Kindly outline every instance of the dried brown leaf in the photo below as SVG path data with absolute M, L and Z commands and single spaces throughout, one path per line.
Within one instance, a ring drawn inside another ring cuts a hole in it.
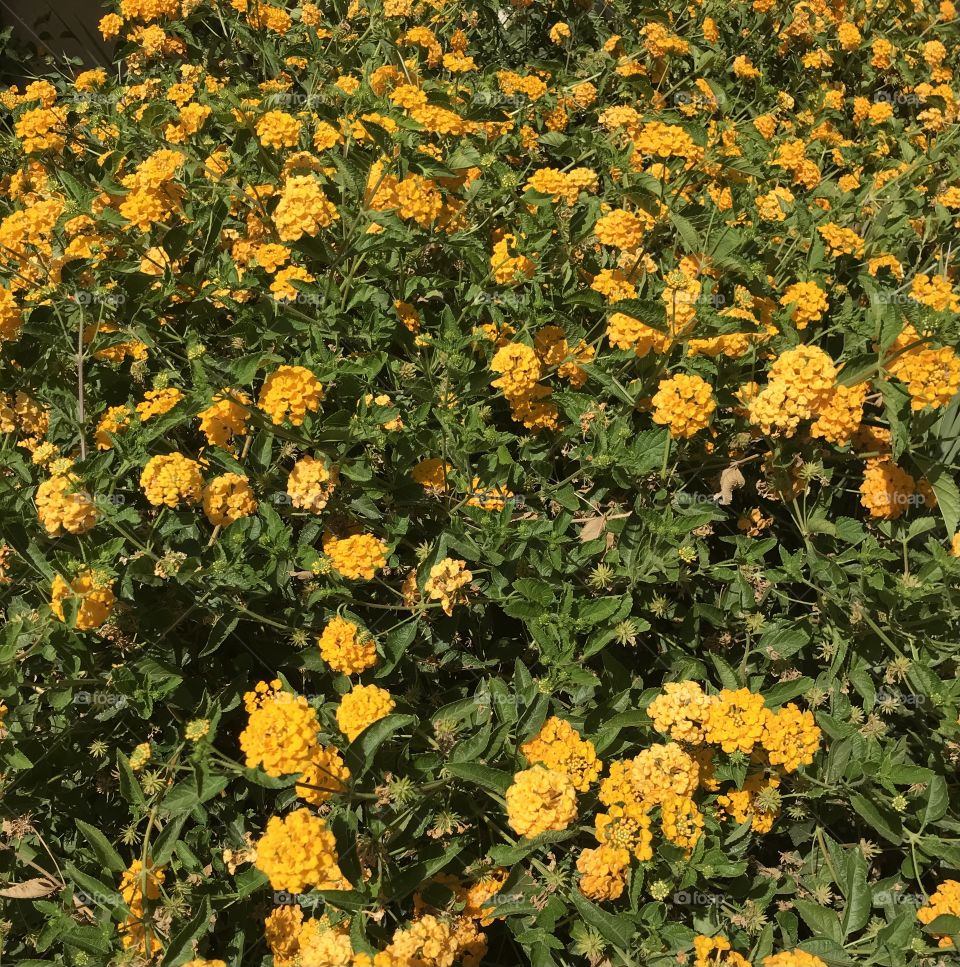
M 733 499 L 733 492 L 737 489 L 745 485 L 746 481 L 743 475 L 737 466 L 729 466 L 722 473 L 720 479 L 720 489 L 719 493 L 716 497 L 721 505 L 729 505 Z
M 7 898 L 20 899 L 35 899 L 44 897 L 54 892 L 60 888 L 58 884 L 43 877 L 39 877 L 11 885 L 5 888 L 0 888 L 0 896 Z
M 579 538 L 582 544 L 596 539 L 605 531 L 607 521 L 604 515 L 599 515 L 587 519 L 584 523 L 580 531 Z

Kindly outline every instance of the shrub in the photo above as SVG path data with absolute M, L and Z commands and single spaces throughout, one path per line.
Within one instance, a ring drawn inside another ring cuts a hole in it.
M 121 44 L 116 68 L 42 79 L 3 94 L 0 260 L 2 735 L 4 954 L 15 963 L 404 967 L 495 965 L 934 965 L 954 956 L 960 928 L 958 682 L 960 293 L 952 260 L 960 205 L 956 13 L 950 0 L 934 5 L 556 3 L 268 3 L 261 0 L 121 0 L 99 27 Z

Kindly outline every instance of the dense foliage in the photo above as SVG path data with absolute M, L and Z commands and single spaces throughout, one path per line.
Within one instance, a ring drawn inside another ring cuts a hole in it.
M 952 1 L 692 3 L 358 0 L 289 6 L 253 0 L 121 0 L 99 29 L 120 44 L 116 67 L 40 78 L 0 94 L 0 577 L 5 620 L 0 647 L 3 959 L 20 964 L 218 964 L 293 967 L 593 966 L 928 967 L 953 961 L 960 938 L 960 727 L 958 721 L 960 294 L 954 255 L 960 218 L 960 29 Z

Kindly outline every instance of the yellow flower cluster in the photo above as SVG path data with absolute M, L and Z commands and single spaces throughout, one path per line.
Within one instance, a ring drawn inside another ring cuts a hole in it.
M 361 964 L 360 960 L 355 958 L 349 936 L 349 921 L 343 921 L 335 926 L 331 925 L 327 916 L 303 920 L 303 909 L 298 905 L 284 905 L 278 907 L 265 920 L 265 937 L 272 954 L 274 967 L 299 967 L 306 964 L 347 967 L 352 964 Z
M 596 848 L 584 848 L 577 859 L 577 869 L 580 874 L 579 888 L 584 895 L 593 900 L 602 902 L 616 900 L 621 896 L 626 884 L 626 873 L 630 865 L 630 853 L 624 848 L 602 845 Z
M 296 696 L 282 690 L 282 684 L 278 679 L 268 683 L 260 681 L 253 691 L 245 694 L 244 699 L 249 722 L 238 740 L 245 756 L 247 768 L 261 767 L 268 776 L 275 777 L 304 772 L 314 758 L 318 751 L 317 735 L 319 727 L 316 713 L 303 696 Z
M 119 206 L 120 213 L 134 226 L 145 232 L 155 224 L 163 222 L 180 209 L 185 190 L 174 182 L 174 178 L 187 159 L 181 152 L 167 149 L 159 149 L 142 162 L 133 173 L 122 178 L 122 185 L 129 189 Z
M 500 376 L 492 381 L 493 386 L 502 390 L 510 406 L 513 419 L 522 423 L 530 430 L 556 429 L 559 414 L 557 408 L 551 403 L 545 401 L 553 391 L 539 382 L 543 372 L 542 364 L 535 349 L 522 343 L 513 342 L 501 347 L 491 361 L 491 368 Z
M 778 788 L 780 784 L 780 777 L 760 771 L 748 776 L 740 789 L 731 789 L 717 797 L 716 804 L 718 819 L 724 819 L 729 817 L 739 824 L 750 821 L 752 831 L 762 834 L 770 832 L 779 814 L 778 810 L 762 804 L 760 796 L 765 790 Z
M 474 477 L 471 483 L 470 496 L 467 502 L 468 506 L 473 506 L 489 511 L 501 511 L 505 508 L 507 499 L 515 495 L 504 486 L 486 487 L 482 485 L 479 477 Z
M 34 154 L 47 151 L 54 152 L 62 151 L 66 143 L 63 133 L 67 130 L 67 114 L 63 108 L 55 107 L 40 107 L 25 111 L 17 120 L 14 127 L 15 133 L 20 140 L 25 154 Z
M 159 951 L 160 943 L 150 918 L 147 903 L 157 901 L 160 896 L 160 888 L 165 879 L 165 870 L 149 864 L 145 867 L 141 860 L 134 860 L 122 875 L 119 891 L 130 913 L 117 926 L 124 947 L 135 951 L 145 957 L 151 957 Z
M 377 661 L 376 643 L 372 636 L 353 622 L 337 616 L 327 623 L 318 640 L 321 656 L 332 670 L 346 675 L 357 674 L 374 666 Z
M 296 793 L 303 800 L 314 805 L 320 805 L 328 800 L 334 795 L 344 791 L 351 774 L 345 764 L 339 750 L 332 746 L 319 746 L 316 750 L 295 786 Z
M 539 329 L 534 338 L 534 348 L 544 366 L 555 367 L 557 376 L 570 382 L 573 387 L 581 387 L 587 382 L 588 374 L 578 363 L 584 362 L 588 363 L 595 358 L 595 349 L 582 340 L 574 347 L 570 346 L 563 328 L 556 325 L 549 325 Z
M 699 935 L 694 938 L 694 967 L 750 967 L 749 961 L 740 954 L 732 949 L 731 943 L 725 935 L 719 934 L 711 937 L 704 935 Z
M 203 483 L 198 463 L 178 453 L 172 454 L 155 456 L 149 460 L 141 474 L 140 483 L 149 502 L 155 506 L 165 505 L 174 509 L 182 501 L 191 505 L 202 499 Z
M 826 243 L 828 254 L 833 257 L 844 255 L 852 255 L 858 258 L 862 258 L 864 251 L 865 239 L 849 229 L 831 222 L 820 227 L 818 231 Z
M 495 281 L 501 284 L 510 284 L 533 277 L 535 270 L 535 265 L 533 261 L 523 254 L 515 254 L 517 239 L 515 235 L 506 232 L 494 245 L 490 263 Z
M 287 486 L 287 493 L 294 507 L 308 510 L 314 513 L 319 513 L 325 508 L 339 481 L 338 469 L 323 458 L 304 456 L 295 463 L 288 477 Z
M 509 826 L 520 835 L 531 838 L 546 832 L 565 830 L 575 819 L 578 811 L 575 786 L 568 775 L 536 764 L 531 768 L 516 773 L 505 797 Z
M 618 269 L 602 269 L 594 278 L 590 287 L 605 297 L 609 303 L 636 298 L 637 292 L 635 283 L 622 271 Z
M 373 967 L 398 967 L 403 964 L 415 967 L 450 967 L 457 961 L 465 967 L 478 967 L 486 950 L 486 939 L 469 917 L 462 916 L 449 920 L 426 912 L 407 927 L 396 930 L 390 944 L 373 958 Z
M 245 476 L 235 473 L 226 473 L 213 478 L 204 488 L 202 498 L 203 509 L 210 523 L 217 526 L 228 526 L 238 520 L 253 515 L 258 509 L 258 502 L 251 489 L 249 481 Z
M 654 744 L 643 750 L 633 759 L 626 762 L 621 785 L 619 771 L 611 770 L 610 778 L 602 784 L 600 798 L 606 805 L 619 800 L 626 803 L 633 802 L 645 805 L 659 804 L 674 796 L 688 796 L 696 790 L 699 777 L 699 767 L 697 762 L 675 742 L 665 744 Z
M 624 805 L 615 804 L 609 807 L 606 813 L 598 813 L 595 819 L 595 835 L 598 842 L 603 846 L 625 851 L 630 856 L 642 862 L 652 858 L 652 834 L 650 830 L 651 823 L 645 805 L 631 802 Z
M 91 530 L 95 525 L 98 517 L 96 508 L 88 493 L 80 489 L 80 482 L 75 475 L 68 473 L 54 476 L 40 483 L 35 496 L 38 518 L 49 536 L 56 537 L 63 533 L 78 535 Z
M 868 460 L 860 490 L 861 498 L 860 502 L 873 518 L 891 520 L 899 519 L 914 501 L 917 490 L 917 484 L 913 477 L 887 457 Z
M 142 422 L 146 422 L 155 416 L 162 415 L 172 410 L 183 398 L 183 393 L 177 389 L 172 387 L 162 388 L 162 389 L 147 391 L 142 402 L 135 407 L 136 412 Z
M 225 389 L 215 396 L 210 406 L 201 411 L 197 416 L 200 424 L 200 429 L 206 437 L 209 444 L 213 446 L 228 447 L 233 437 L 245 435 L 249 417 L 250 397 L 239 391 Z
M 748 689 L 743 688 L 735 690 L 722 689 L 717 699 L 709 704 L 704 720 L 704 735 L 707 742 L 718 745 L 727 753 L 739 751 L 748 755 L 762 739 L 768 715 L 763 696 Z
M 598 179 L 595 172 L 587 168 L 576 168 L 566 172 L 553 168 L 541 168 L 529 177 L 526 183 L 526 187 L 542 194 L 549 195 L 554 202 L 564 201 L 568 205 L 574 205 L 582 191 L 595 192 L 598 186 Z
M 255 129 L 258 138 L 261 144 L 278 149 L 296 147 L 299 141 L 302 124 L 298 120 L 288 113 L 276 110 L 267 112 L 257 121 Z
M 851 386 L 838 384 L 829 398 L 817 411 L 817 419 L 811 424 L 810 433 L 812 437 L 821 439 L 840 445 L 848 444 L 862 422 L 864 406 L 870 383 L 862 382 Z
M 319 181 L 312 175 L 295 175 L 288 178 L 281 193 L 279 201 L 273 215 L 273 220 L 280 240 L 286 242 L 296 242 L 304 236 L 316 236 L 321 229 L 328 227 L 340 217 L 333 203 L 327 198 Z
M 829 302 L 825 293 L 816 282 L 797 282 L 787 287 L 780 299 L 780 305 L 786 307 L 794 305 L 791 317 L 797 329 L 802 331 L 807 328 L 810 323 L 820 321 L 829 308 Z
M 888 350 L 887 371 L 897 379 L 906 384 L 911 398 L 911 408 L 917 412 L 929 406 L 935 408 L 946 406 L 960 389 L 960 358 L 952 347 L 935 349 L 928 346 L 912 325 L 907 325 Z
M 301 426 L 307 412 L 316 413 L 324 396 L 323 387 L 313 373 L 307 368 L 297 365 L 282 365 L 266 377 L 256 405 L 269 416 L 274 424 L 279 425 L 287 419 L 295 426 Z
M 823 407 L 829 403 L 835 389 L 837 370 L 829 356 L 819 347 L 802 345 L 779 355 L 769 370 L 767 385 L 749 400 L 748 411 L 749 420 L 766 434 L 790 437 L 795 434 L 801 421 L 809 420 Z
M 439 601 L 445 613 L 451 616 L 453 607 L 466 601 L 466 594 L 464 590 L 471 582 L 473 575 L 466 567 L 466 562 L 458 559 L 444 558 L 431 567 L 429 576 L 424 585 L 424 591 L 431 600 Z
M 374 685 L 355 685 L 350 692 L 343 696 L 337 710 L 336 717 L 338 726 L 351 742 L 372 724 L 392 713 L 396 705 L 389 692 Z
M 100 420 L 95 432 L 95 440 L 97 448 L 101 450 L 110 450 L 114 444 L 114 437 L 119 435 L 130 427 L 131 411 L 127 406 L 121 405 L 109 407 Z
M 549 769 L 567 775 L 578 792 L 587 792 L 592 784 L 598 779 L 603 764 L 597 757 L 593 743 L 582 738 L 569 722 L 554 716 L 547 719 L 536 736 L 521 746 L 521 751 L 531 764 L 542 764 Z
M 667 352 L 672 342 L 671 337 L 624 313 L 616 312 L 609 317 L 607 327 L 607 335 L 611 345 L 616 348 L 624 350 L 633 350 L 638 357 L 643 358 L 652 350 L 659 352 Z
M 687 796 L 670 796 L 661 803 L 661 828 L 664 836 L 668 841 L 681 848 L 689 855 L 701 837 L 704 824 L 703 816 L 693 799 Z
M 14 295 L 6 288 L 0 285 L 0 342 L 15 339 L 19 335 L 23 320 L 22 313 Z
M 764 221 L 779 222 L 784 221 L 795 200 L 793 193 L 785 187 L 775 187 L 770 192 L 756 196 L 757 209 L 760 216 Z
M 597 238 L 602 244 L 609 245 L 629 253 L 635 252 L 642 244 L 644 232 L 653 226 L 654 220 L 649 214 L 643 211 L 639 214 L 622 209 L 614 209 L 601 217 L 593 228 Z
M 654 728 L 659 732 L 669 735 L 674 741 L 694 745 L 702 744 L 705 739 L 703 722 L 711 701 L 697 682 L 691 681 L 665 683 L 660 695 L 655 698 L 647 708 L 647 713 L 652 719 Z
M 785 951 L 765 957 L 763 961 L 763 967 L 828 967 L 827 962 L 816 955 L 800 949 Z
M 448 476 L 453 469 L 452 465 L 439 458 L 427 458 L 420 461 L 412 470 L 412 476 L 415 481 L 426 489 L 441 493 L 446 490 Z
M 913 277 L 911 285 L 911 297 L 918 302 L 939 312 L 948 311 L 955 313 L 960 311 L 960 298 L 954 290 L 952 283 L 949 279 L 942 275 L 932 276 L 920 273 Z
M 710 384 L 697 375 L 679 373 L 674 376 L 660 381 L 657 392 L 652 399 L 654 422 L 668 427 L 672 437 L 686 439 L 707 427 L 716 408 L 716 404 Z
M 323 540 L 323 552 L 328 556 L 333 567 L 347 580 L 372 580 L 378 570 L 382 569 L 387 564 L 387 545 L 381 540 L 369 534 L 356 534 L 342 538 L 337 538 L 332 535 L 326 535 Z
M 273 816 L 268 822 L 265 832 L 256 845 L 256 865 L 268 878 L 274 890 L 299 893 L 309 887 L 324 890 L 350 890 L 351 886 L 340 871 L 335 839 L 322 818 L 313 815 L 307 808 L 301 808 L 283 817 Z
M 53 578 L 51 593 L 51 610 L 62 623 L 66 621 L 64 605 L 68 600 L 77 602 L 76 625 L 77 630 L 89 630 L 100 626 L 110 617 L 116 600 L 112 587 L 112 583 L 102 575 L 92 570 L 84 570 L 68 583 L 59 573 Z
M 930 897 L 928 903 L 917 911 L 917 918 L 924 924 L 931 924 L 938 916 L 949 916 L 956 917 L 960 916 L 960 881 L 954 880 L 944 880 Z M 939 937 L 938 944 L 941 948 L 953 947 L 953 941 L 950 936 L 944 935 Z
M 424 229 L 436 228 L 451 232 L 464 226 L 460 215 L 461 203 L 455 199 L 445 199 L 437 184 L 430 179 L 416 174 L 409 174 L 400 179 L 393 175 L 384 173 L 382 164 L 378 161 L 371 168 L 368 178 L 368 207 L 376 211 L 395 211 L 401 218 L 412 221 Z M 426 108 L 415 112 L 416 119 L 428 127 L 435 127 L 439 122 L 440 116 L 450 114 L 434 108 Z M 460 120 L 453 115 L 458 125 Z
M 821 731 L 815 723 L 813 715 L 810 711 L 802 711 L 793 703 L 789 703 L 775 713 L 767 713 L 760 742 L 770 764 L 779 767 L 788 773 L 794 772 L 802 766 L 810 765 L 820 745 Z

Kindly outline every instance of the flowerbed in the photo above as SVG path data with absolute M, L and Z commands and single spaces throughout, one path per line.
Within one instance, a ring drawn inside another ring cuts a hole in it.
M 960 216 L 954 5 L 590 4 L 302 3 L 121 0 L 99 29 L 120 44 L 117 67 L 43 78 L 3 93 L 0 223 L 0 570 L 5 613 L 0 671 L 3 953 L 15 963 L 404 967 L 692 964 L 696 967 L 931 967 L 952 962 L 960 933 L 960 817 L 957 810 L 960 373 L 955 238 Z

